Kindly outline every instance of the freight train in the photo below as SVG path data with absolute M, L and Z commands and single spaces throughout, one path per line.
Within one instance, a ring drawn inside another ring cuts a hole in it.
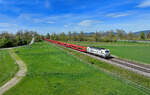
M 46 39 L 43 39 L 43 40 L 53 43 L 63 46 L 74 49 L 74 50 L 78 50 L 79 51 L 88 53 L 102 57 L 107 58 L 111 57 L 110 56 L 110 51 L 108 49 L 102 48 L 92 47 L 88 47 L 76 45 L 71 44 L 58 41 Z

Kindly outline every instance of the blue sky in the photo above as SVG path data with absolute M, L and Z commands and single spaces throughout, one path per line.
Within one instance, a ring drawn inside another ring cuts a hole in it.
M 91 32 L 100 31 L 100 30 L 104 31 L 114 29 L 112 30 L 119 29 L 123 29 L 127 31 L 127 32 L 132 31 L 134 32 L 142 30 L 146 30 L 150 29 L 150 0 L 0 0 L 0 31 L 7 31 L 15 33 L 17 30 L 24 29 L 28 29 L 37 31 L 40 33 L 45 34 L 48 32 L 52 33 L 55 32 L 59 33 L 62 32 L 74 31 L 81 32 L 79 31 Z

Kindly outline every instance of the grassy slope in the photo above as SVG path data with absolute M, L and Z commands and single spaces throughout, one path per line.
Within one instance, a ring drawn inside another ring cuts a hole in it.
M 146 91 L 148 90 L 141 88 L 147 92 L 150 92 L 150 78 L 146 77 L 142 75 L 137 74 L 131 71 L 129 71 L 125 69 L 123 69 L 117 66 L 105 63 L 106 62 L 101 62 L 101 61 L 85 55 L 72 50 L 72 49 L 67 48 L 59 46 L 62 48 L 66 51 L 77 57 L 81 59 L 87 63 L 92 64 L 92 66 L 95 66 L 101 69 L 105 69 L 104 70 L 109 72 L 111 73 L 123 81 L 127 82 L 127 81 L 129 82 L 130 80 L 130 85 L 135 86 L 135 85 L 142 86 L 139 88 L 144 87 L 145 87 L 149 89 L 149 91 Z
M 143 95 L 143 93 L 136 89 L 124 83 L 117 79 L 112 77 L 101 71 L 101 72 L 86 64 L 85 64 L 72 56 L 67 54 L 67 53 L 58 49 L 53 46 L 46 43 L 37 43 L 39 44 L 34 44 L 32 48 L 26 48 L 28 47 L 18 49 L 19 53 L 17 54 L 24 60 L 28 67 L 28 74 L 22 82 L 21 82 L 15 87 L 6 93 L 5 95 L 56 95 L 119 95 Z
M 150 64 L 150 44 L 139 43 L 135 43 L 121 42 L 106 43 L 102 42 L 92 43 L 94 42 L 73 42 L 71 43 L 78 44 L 88 46 L 92 46 L 101 47 L 105 48 L 110 49 L 110 50 L 112 54 L 122 58 L 130 59 L 131 60 L 138 61 L 142 63 L 145 63 Z
M 17 69 L 17 66 L 14 61 L 9 54 L 7 50 L 0 50 L 0 86 L 6 82 L 12 77 L 14 77 L 12 76 L 16 73 Z

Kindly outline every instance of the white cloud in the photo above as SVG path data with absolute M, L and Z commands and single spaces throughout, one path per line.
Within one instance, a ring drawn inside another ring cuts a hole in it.
M 109 14 L 106 15 L 110 17 L 117 18 L 127 16 L 132 15 L 129 13 L 111 13 Z
M 20 21 L 24 22 L 28 22 L 36 24 L 52 24 L 56 23 L 56 21 L 51 19 L 52 18 L 46 17 L 44 17 L 40 15 L 36 14 L 20 14 L 20 17 L 19 15 L 17 19 Z
M 57 23 L 46 18 L 31 18 L 31 20 L 35 23 L 45 23 L 50 24 L 54 24 Z
M 90 26 L 97 23 L 100 23 L 100 21 L 96 20 L 84 20 L 79 23 L 77 24 L 80 26 Z
M 64 28 L 71 28 L 77 25 L 75 24 L 77 23 L 68 23 L 64 25 Z
M 68 28 L 70 26 L 68 25 L 64 25 L 65 28 Z
M 0 23 L 0 27 L 4 28 L 11 27 L 17 27 L 17 25 L 16 24 L 4 23 Z
M 142 8 L 150 7 L 150 0 L 144 0 L 144 1 L 140 3 L 137 7 Z
M 52 24 L 57 23 L 53 21 L 48 21 L 45 23 Z

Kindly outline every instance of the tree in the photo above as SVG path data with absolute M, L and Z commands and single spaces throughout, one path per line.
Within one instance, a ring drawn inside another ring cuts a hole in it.
M 66 34 L 63 32 L 60 34 L 60 40 L 65 41 L 67 40 Z
M 82 30 L 79 35 L 79 39 L 77 40 L 81 41 L 84 41 L 84 34 Z
M 53 33 L 51 36 L 51 39 L 54 40 L 59 40 L 59 37 L 55 34 L 57 33 Z
M 133 32 L 129 32 L 128 35 L 128 40 L 134 40 L 135 36 Z
M 150 32 L 148 32 L 146 36 L 147 36 L 147 39 L 150 39 Z
M 124 39 L 125 37 L 125 31 L 120 29 L 117 29 L 117 35 L 118 39 Z
M 140 39 L 145 40 L 145 34 L 146 33 L 142 32 L 140 34 Z
M 16 36 L 24 37 L 22 36 L 24 35 L 22 30 L 20 30 L 16 33 Z
M 2 48 L 8 47 L 12 47 L 13 45 L 13 44 L 12 40 L 9 39 L 5 37 L 3 37 L 0 41 L 0 47 L 4 47 Z
M 17 35 L 16 38 L 16 45 L 23 45 L 23 41 L 19 35 Z
M 31 42 L 33 33 L 32 31 L 25 30 L 24 33 L 23 38 L 24 42 L 23 40 L 24 44 L 29 44 Z
M 23 39 L 23 32 L 24 31 L 20 30 L 16 33 L 16 45 L 23 45 L 24 44 Z
M 50 34 L 48 32 L 46 35 L 47 40 L 48 39 L 50 39 Z
M 78 41 L 77 32 L 73 32 L 72 37 L 73 41 Z
M 42 37 L 36 32 L 34 32 L 35 41 L 38 42 L 42 41 Z
M 115 35 L 113 30 L 109 30 L 111 31 L 108 31 L 108 36 L 109 40 L 115 40 Z
M 94 41 L 98 42 L 101 38 L 101 36 L 100 32 L 98 32 L 96 31 L 93 35 L 93 37 Z
M 71 32 L 68 32 L 68 40 L 71 41 L 72 41 L 72 36 Z
M 40 35 L 37 33 L 33 31 L 24 30 L 26 31 L 24 32 L 21 30 L 19 30 L 16 34 L 12 34 L 7 32 L 6 31 L 0 34 L 0 47 L 11 47 L 20 45 L 24 45 L 30 43 L 33 35 L 35 35 L 35 39 L 38 39 L 35 41 L 40 41 L 41 39 Z

